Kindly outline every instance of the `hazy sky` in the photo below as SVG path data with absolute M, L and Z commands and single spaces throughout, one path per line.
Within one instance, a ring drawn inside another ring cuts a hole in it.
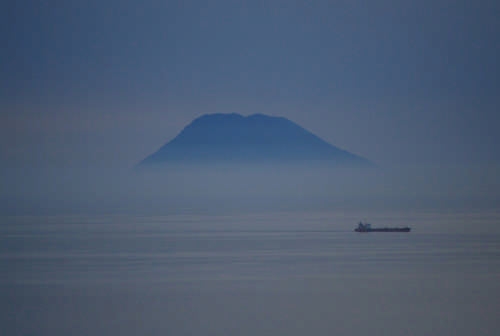
M 65 0 L 31 1 L 11 1 L 1 5 L 0 102 L 1 156 L 6 166 L 20 167 L 108 165 L 115 166 L 132 166 L 171 139 L 191 120 L 205 113 L 261 113 L 287 117 L 331 143 L 383 165 L 424 163 L 433 164 L 499 162 L 499 58 L 500 6 L 498 1 L 461 1 L 457 0 L 383 1 L 143 1 L 109 0 L 69 1 Z

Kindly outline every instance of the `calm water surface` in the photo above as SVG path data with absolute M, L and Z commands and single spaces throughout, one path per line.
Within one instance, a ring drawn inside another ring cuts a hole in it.
M 466 234 L 426 232 L 361 234 L 352 232 L 350 227 L 300 218 L 290 219 L 290 223 L 278 217 L 214 217 L 192 216 L 168 217 L 61 217 L 4 217 L 0 239 L 0 323 L 6 335 L 349 335 L 447 335 L 496 334 L 500 326 L 496 316 L 499 310 L 500 234 Z

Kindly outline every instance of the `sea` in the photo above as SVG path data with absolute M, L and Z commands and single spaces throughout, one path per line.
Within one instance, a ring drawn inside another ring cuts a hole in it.
M 411 226 L 411 233 L 353 233 L 359 219 L 356 214 L 317 212 L 308 213 L 274 212 L 276 213 L 143 215 L 66 215 L 2 216 L 0 228 L 0 327 L 2 335 L 243 335 L 288 335 L 437 335 L 441 336 L 497 335 L 500 329 L 500 232 L 490 229 L 498 224 L 498 217 L 432 214 L 398 217 L 393 214 L 370 217 L 373 226 Z

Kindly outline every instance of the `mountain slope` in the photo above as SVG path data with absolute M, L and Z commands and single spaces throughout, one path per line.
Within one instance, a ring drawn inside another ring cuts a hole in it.
M 239 163 L 254 162 L 299 162 L 318 161 L 339 164 L 370 165 L 369 161 L 333 146 L 289 120 L 281 117 L 272 117 L 260 114 L 256 114 L 246 117 L 236 114 L 213 114 L 201 116 L 191 123 L 177 136 L 154 153 L 142 161 L 139 165 L 148 165 L 166 163 L 202 163 L 235 162 Z

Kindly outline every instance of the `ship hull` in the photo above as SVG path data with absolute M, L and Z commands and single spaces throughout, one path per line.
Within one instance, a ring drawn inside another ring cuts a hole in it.
M 412 230 L 409 228 L 357 228 L 353 231 L 360 232 L 409 232 Z

